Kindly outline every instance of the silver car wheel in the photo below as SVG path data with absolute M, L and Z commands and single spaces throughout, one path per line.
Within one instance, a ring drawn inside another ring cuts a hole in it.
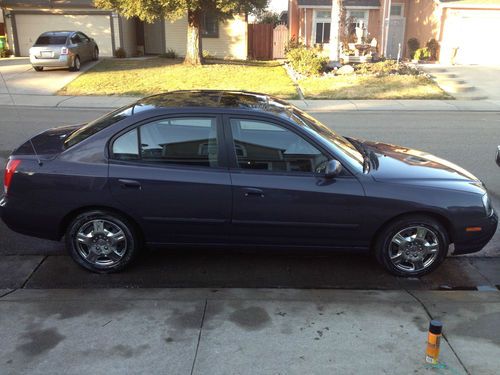
M 440 244 L 438 239 L 438 235 L 430 228 L 422 226 L 411 226 L 401 230 L 393 236 L 389 245 L 389 258 L 394 267 L 405 272 L 415 273 L 423 270 L 431 266 L 438 256 Z
M 127 252 L 127 240 L 124 231 L 116 224 L 107 220 L 95 219 L 86 222 L 80 226 L 76 233 L 74 240 L 75 246 L 80 256 L 92 265 L 109 267 L 115 265 L 120 262 Z

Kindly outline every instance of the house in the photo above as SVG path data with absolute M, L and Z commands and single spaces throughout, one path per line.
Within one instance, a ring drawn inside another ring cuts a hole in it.
M 5 26 L 9 46 L 14 52 L 16 56 L 28 56 L 30 48 L 42 32 L 53 30 L 80 30 L 95 39 L 99 47 L 101 56 L 112 56 L 116 49 L 123 48 L 128 56 L 134 56 L 140 54 L 161 54 L 172 48 L 179 56 L 184 56 L 186 52 L 187 36 L 187 15 L 183 18 L 173 21 L 166 19 L 151 24 L 143 22 L 136 18 L 128 19 L 114 12 L 95 8 L 92 0 L 0 0 L 0 5 L 4 14 Z M 212 55 L 219 57 L 227 57 L 241 59 L 247 59 L 247 24 L 245 15 L 240 15 L 221 23 L 208 15 L 204 15 L 202 22 L 202 47 Z
M 400 47 L 402 56 L 408 57 L 407 41 L 411 38 L 417 38 L 423 48 L 430 39 L 436 39 L 440 45 L 439 61 L 443 63 L 476 64 L 500 64 L 500 49 L 493 47 L 492 40 L 500 30 L 500 0 L 342 0 L 345 11 L 347 37 L 354 39 L 355 27 L 363 29 L 365 40 L 376 39 L 380 54 L 390 58 L 397 58 Z M 324 50 L 329 51 L 332 0 L 289 0 L 289 36 L 297 38 L 307 45 L 321 46 Z

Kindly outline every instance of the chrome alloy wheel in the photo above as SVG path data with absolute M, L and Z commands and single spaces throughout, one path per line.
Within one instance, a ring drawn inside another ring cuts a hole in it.
M 127 251 L 127 240 L 124 231 L 117 225 L 110 221 L 98 219 L 94 219 L 86 222 L 78 229 L 75 239 L 75 246 L 81 257 L 91 264 L 98 266 L 113 266 L 121 261 Z
M 432 229 L 422 226 L 412 226 L 403 229 L 393 236 L 389 245 L 389 256 L 390 260 L 394 266 L 401 271 L 415 273 L 423 270 L 431 266 L 438 256 L 440 246 L 438 236 Z

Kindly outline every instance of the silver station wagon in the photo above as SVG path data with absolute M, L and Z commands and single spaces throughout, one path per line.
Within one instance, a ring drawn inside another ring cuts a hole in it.
M 44 67 L 65 67 L 72 71 L 80 71 L 81 63 L 92 60 L 98 60 L 99 54 L 98 46 L 94 40 L 83 33 L 78 31 L 52 31 L 41 34 L 29 51 L 30 61 L 33 67 L 37 71 L 42 71 Z

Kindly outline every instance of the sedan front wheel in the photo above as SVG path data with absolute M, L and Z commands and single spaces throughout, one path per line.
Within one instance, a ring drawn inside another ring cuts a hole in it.
M 131 262 L 135 255 L 138 247 L 138 240 L 133 227 L 126 219 L 114 213 L 97 211 L 90 211 L 79 215 L 69 224 L 66 234 L 66 244 L 68 251 L 74 260 L 81 266 L 92 271 L 100 273 L 109 273 L 119 271 L 125 267 Z
M 410 277 L 418 277 L 430 273 L 442 263 L 447 254 L 449 245 L 449 241 L 446 229 L 436 220 L 430 217 L 424 216 L 408 216 L 394 221 L 385 227 L 379 235 L 375 245 L 375 256 L 379 263 L 383 266 L 391 273 L 397 276 Z

